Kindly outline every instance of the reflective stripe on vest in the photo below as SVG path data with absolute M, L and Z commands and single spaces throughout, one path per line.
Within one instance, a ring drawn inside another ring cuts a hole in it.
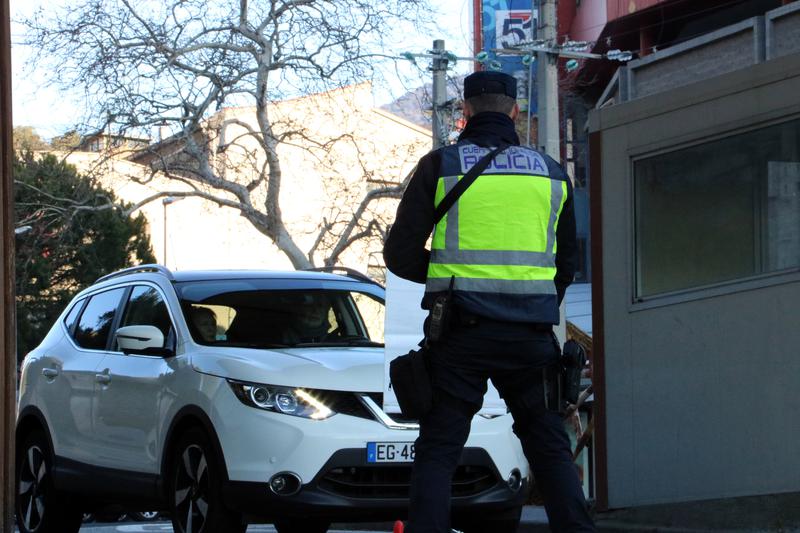
M 521 147 L 510 147 L 468 188 L 434 229 L 426 292 L 438 292 L 447 290 L 451 276 L 456 276 L 455 290 L 483 293 L 555 295 L 556 291 L 553 280 L 556 273 L 555 260 L 558 219 L 567 196 L 567 185 L 565 181 L 550 178 L 545 162 L 537 152 Z M 478 158 L 488 150 L 471 145 L 458 145 L 444 149 L 452 151 L 443 155 L 443 172 L 456 170 L 460 174 L 439 177 L 435 199 L 436 206 Z M 454 168 L 453 159 L 457 151 L 461 168 Z M 470 154 L 470 165 L 465 164 L 465 153 Z

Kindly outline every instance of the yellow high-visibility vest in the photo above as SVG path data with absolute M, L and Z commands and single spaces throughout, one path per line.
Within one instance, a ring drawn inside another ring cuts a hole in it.
M 455 276 L 454 289 L 457 293 L 472 293 L 474 299 L 480 295 L 522 295 L 555 297 L 556 252 L 557 246 L 556 235 L 559 217 L 569 192 L 565 179 L 551 178 L 547 163 L 541 154 L 528 148 L 513 145 L 497 155 L 491 164 L 461 196 L 434 229 L 426 289 L 427 293 L 447 291 L 451 278 Z M 490 149 L 471 144 L 459 144 L 442 150 L 442 164 L 435 195 L 436 206 L 464 175 Z

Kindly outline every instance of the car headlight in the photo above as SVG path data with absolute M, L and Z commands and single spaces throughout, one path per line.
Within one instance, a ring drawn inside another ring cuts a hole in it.
M 327 419 L 336 413 L 325 404 L 316 391 L 289 387 L 249 383 L 227 380 L 237 398 L 246 405 L 257 408 L 284 414 L 319 420 Z

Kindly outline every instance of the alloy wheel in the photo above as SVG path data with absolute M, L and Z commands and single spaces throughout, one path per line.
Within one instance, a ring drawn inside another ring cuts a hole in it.
M 45 511 L 45 496 L 48 471 L 44 453 L 37 445 L 31 445 L 26 452 L 19 475 L 19 485 L 18 489 L 19 507 L 23 514 L 21 518 L 25 527 L 28 531 L 36 531 L 41 524 Z
M 205 453 L 199 445 L 189 445 L 184 450 L 176 470 L 174 501 L 174 511 L 182 528 L 185 533 L 200 533 L 205 523 L 208 512 L 208 491 L 209 487 L 208 472 L 208 465 Z

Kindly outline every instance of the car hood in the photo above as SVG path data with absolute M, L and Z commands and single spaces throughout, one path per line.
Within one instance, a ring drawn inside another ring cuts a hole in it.
M 191 355 L 191 364 L 196 371 L 229 379 L 248 382 L 295 387 L 362 392 L 378 392 L 383 390 L 384 368 L 384 348 L 348 347 L 320 348 L 270 349 L 225 348 L 224 353 L 217 350 L 197 352 Z

